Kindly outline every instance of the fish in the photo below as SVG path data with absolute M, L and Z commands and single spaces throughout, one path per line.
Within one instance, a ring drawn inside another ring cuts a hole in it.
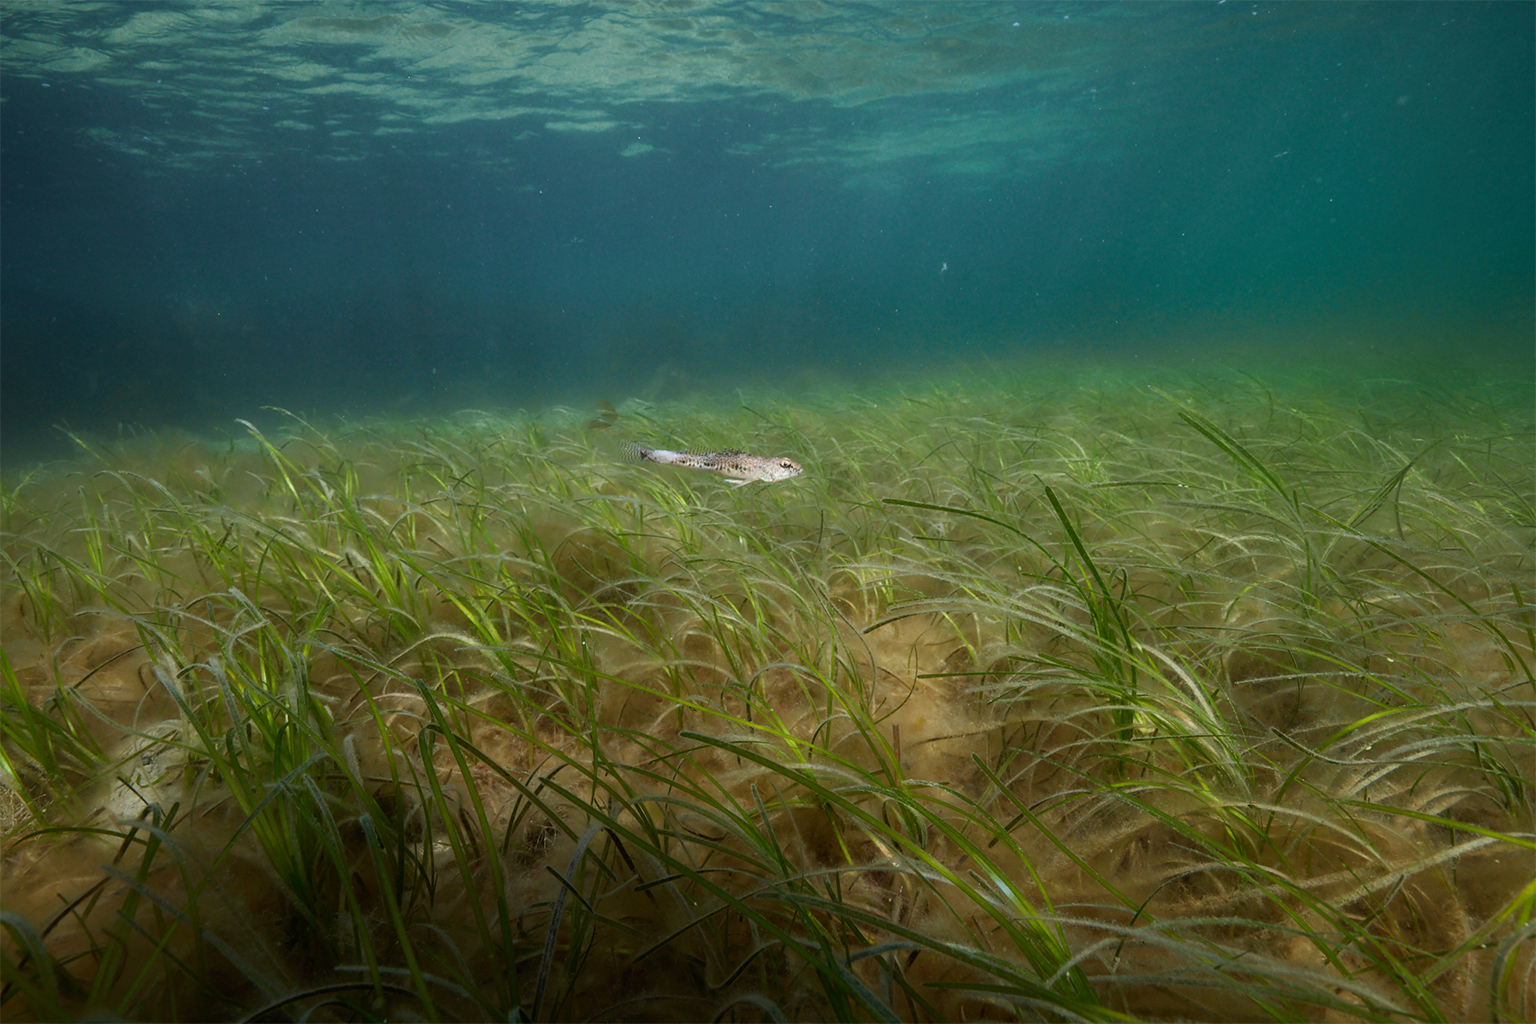
M 681 452 L 662 449 L 651 449 L 628 441 L 622 446 L 626 462 L 654 462 L 659 464 L 678 466 L 720 474 L 735 488 L 751 482 L 776 482 L 801 475 L 804 467 L 787 457 L 765 457 L 734 449 L 717 452 Z
M 604 400 L 598 402 L 598 410 L 595 417 L 586 424 L 587 429 L 599 430 L 611 428 L 619 418 L 619 413 L 608 401 Z

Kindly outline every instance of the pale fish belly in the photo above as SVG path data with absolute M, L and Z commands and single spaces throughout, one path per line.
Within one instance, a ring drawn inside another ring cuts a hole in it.
M 634 444 L 625 444 L 624 449 L 626 458 L 631 461 L 645 461 L 694 469 L 719 474 L 735 487 L 752 482 L 774 482 L 798 476 L 803 472 L 803 467 L 793 460 L 783 457 L 767 457 L 736 450 L 728 450 L 716 453 L 686 452 L 647 448 Z

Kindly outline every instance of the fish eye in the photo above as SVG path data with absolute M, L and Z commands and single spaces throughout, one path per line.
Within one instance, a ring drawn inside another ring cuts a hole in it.
M 784 469 L 791 469 L 795 468 L 793 462 L 789 460 L 781 460 L 780 467 Z

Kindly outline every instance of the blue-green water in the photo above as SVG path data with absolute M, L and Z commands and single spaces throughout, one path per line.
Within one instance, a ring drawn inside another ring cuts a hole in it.
M 1091 349 L 1112 361 L 1180 349 L 1348 348 L 1391 367 L 1398 348 L 1431 349 L 1452 362 L 1529 364 L 1533 330 L 1535 150 L 1532 4 L 1255 4 L 696 4 L 0 5 L 2 441 L 12 464 L 63 450 L 56 424 L 107 434 L 134 427 L 226 428 L 272 404 L 312 412 L 434 413 L 785 384 L 1043 350 Z

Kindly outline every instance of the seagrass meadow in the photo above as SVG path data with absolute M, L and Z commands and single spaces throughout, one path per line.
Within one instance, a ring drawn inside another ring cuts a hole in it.
M 998 1020 L 1530 1020 L 1536 1017 L 1536 700 L 1532 386 L 1528 370 L 1332 375 L 1308 366 L 1146 368 L 1043 360 L 806 394 L 617 402 L 616 417 L 567 408 L 410 421 L 316 419 L 271 412 L 217 440 L 167 432 L 107 440 L 78 435 L 78 461 L 7 472 L 3 498 L 3 1002 L 5 1020 Z M 712 476 L 619 462 L 620 437 L 671 447 L 721 444 L 802 461 L 803 478 L 733 489 Z

